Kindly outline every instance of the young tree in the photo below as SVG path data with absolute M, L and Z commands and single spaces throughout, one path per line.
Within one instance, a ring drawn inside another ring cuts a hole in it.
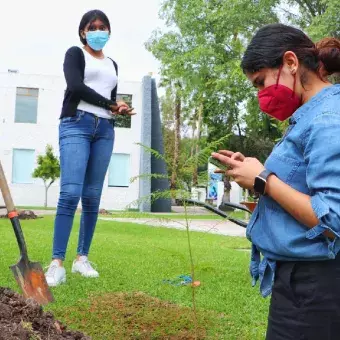
M 60 166 L 58 158 L 54 155 L 53 151 L 53 147 L 50 145 L 46 145 L 45 155 L 39 155 L 37 160 L 38 166 L 34 171 L 32 175 L 35 178 L 40 178 L 43 180 L 45 187 L 45 199 L 44 206 L 47 207 L 48 194 L 48 190 L 55 181 L 57 179 L 60 177 Z

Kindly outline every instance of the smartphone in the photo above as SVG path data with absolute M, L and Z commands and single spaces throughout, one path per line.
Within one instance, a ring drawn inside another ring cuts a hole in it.
M 208 162 L 214 165 L 219 169 L 223 171 L 227 171 L 228 170 L 228 166 L 216 159 L 210 156 L 208 160 Z
M 121 114 L 127 114 L 131 113 L 134 109 L 135 108 L 131 108 L 126 110 L 121 111 Z

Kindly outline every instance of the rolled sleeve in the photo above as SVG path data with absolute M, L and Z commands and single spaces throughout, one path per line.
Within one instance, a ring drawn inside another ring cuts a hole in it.
M 340 249 L 340 152 L 340 114 L 334 113 L 324 113 L 315 118 L 311 123 L 308 133 L 305 139 L 304 157 L 307 165 L 306 180 L 311 193 L 311 204 L 316 216 L 319 220 L 319 224 L 306 232 L 306 237 L 311 240 L 319 236 L 328 230 L 335 234 L 335 239 L 331 240 L 327 238 L 329 253 L 329 258 L 334 258 Z

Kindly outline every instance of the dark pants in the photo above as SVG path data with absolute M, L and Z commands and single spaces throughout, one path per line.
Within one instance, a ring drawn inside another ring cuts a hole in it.
M 114 132 L 113 121 L 96 117 L 92 114 L 81 111 L 77 111 L 76 116 L 64 118 L 60 121 L 59 134 L 61 177 L 60 194 L 54 228 L 53 255 L 53 259 L 64 259 L 76 209 L 81 198 L 82 205 L 82 210 L 77 255 L 88 255 L 90 248 L 97 220 L 102 190 L 105 177 L 112 154 L 114 138 Z
M 340 340 L 340 255 L 335 260 L 303 262 L 281 262 L 277 265 L 275 281 L 272 293 L 268 322 L 268 326 L 266 340 Z

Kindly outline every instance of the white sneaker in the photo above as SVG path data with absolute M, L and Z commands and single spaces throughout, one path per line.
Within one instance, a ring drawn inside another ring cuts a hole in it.
M 80 256 L 79 260 L 75 260 L 73 263 L 72 269 L 72 273 L 79 273 L 83 276 L 86 277 L 90 277 L 95 278 L 99 277 L 99 273 L 93 268 L 90 262 L 87 257 L 88 256 Z
M 48 286 L 53 287 L 55 287 L 61 284 L 66 282 L 66 271 L 64 267 L 60 266 L 60 265 L 58 260 L 53 260 L 49 266 L 47 271 L 45 274 L 46 279 Z

